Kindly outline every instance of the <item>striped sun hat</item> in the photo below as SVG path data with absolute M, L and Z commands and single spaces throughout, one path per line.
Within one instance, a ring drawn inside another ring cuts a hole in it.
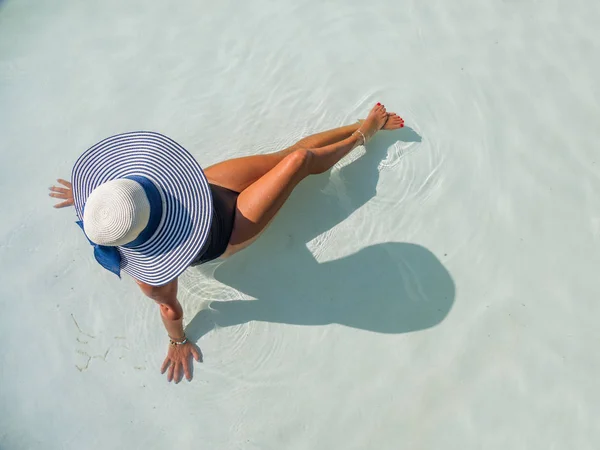
M 96 260 L 104 267 L 120 276 L 121 269 L 138 280 L 154 286 L 165 284 L 180 275 L 197 256 L 208 239 L 212 216 L 212 199 L 208 183 L 201 167 L 191 154 L 173 140 L 158 133 L 141 131 L 115 135 L 95 144 L 78 158 L 71 173 L 75 208 L 79 219 L 78 223 L 93 246 Z

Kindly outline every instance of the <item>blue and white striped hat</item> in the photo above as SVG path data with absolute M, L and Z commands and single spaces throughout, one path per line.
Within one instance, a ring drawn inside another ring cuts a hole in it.
M 171 139 L 158 133 L 141 131 L 116 135 L 103 140 L 84 152 L 75 163 L 72 173 L 74 202 L 80 225 L 93 246 L 96 259 L 101 265 L 120 276 L 120 268 L 139 281 L 155 286 L 163 285 L 180 275 L 198 255 L 209 236 L 213 210 L 210 188 L 201 167 L 190 153 Z

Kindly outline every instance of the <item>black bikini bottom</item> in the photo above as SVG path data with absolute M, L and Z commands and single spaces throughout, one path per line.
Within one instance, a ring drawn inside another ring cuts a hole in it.
M 217 185 L 209 184 L 213 200 L 213 217 L 208 239 L 199 253 L 191 264 L 192 267 L 218 258 L 224 253 L 227 247 L 232 233 L 235 215 L 237 200 L 239 193 Z

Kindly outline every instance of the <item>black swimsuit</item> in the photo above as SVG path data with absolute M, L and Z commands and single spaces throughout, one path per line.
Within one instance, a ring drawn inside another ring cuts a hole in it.
M 192 267 L 218 258 L 224 253 L 227 247 L 232 233 L 235 215 L 237 199 L 239 193 L 217 185 L 209 184 L 213 200 L 213 217 L 208 239 L 199 253 L 191 264 Z

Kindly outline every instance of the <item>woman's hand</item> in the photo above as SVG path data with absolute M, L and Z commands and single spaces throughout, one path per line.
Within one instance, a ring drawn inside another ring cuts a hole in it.
M 192 379 L 191 368 L 192 361 L 191 360 L 192 355 L 196 361 L 201 362 L 202 360 L 202 355 L 199 348 L 193 343 L 188 341 L 184 344 L 169 346 L 168 354 L 161 368 L 161 373 L 165 373 L 168 368 L 167 378 L 169 382 L 173 380 L 177 383 L 182 379 L 183 373 L 189 382 Z
M 52 192 L 48 195 L 54 198 L 63 199 L 63 201 L 54 205 L 55 208 L 61 208 L 74 205 L 72 188 L 72 184 L 64 179 L 58 179 L 57 181 L 65 187 L 53 186 L 49 188 Z

